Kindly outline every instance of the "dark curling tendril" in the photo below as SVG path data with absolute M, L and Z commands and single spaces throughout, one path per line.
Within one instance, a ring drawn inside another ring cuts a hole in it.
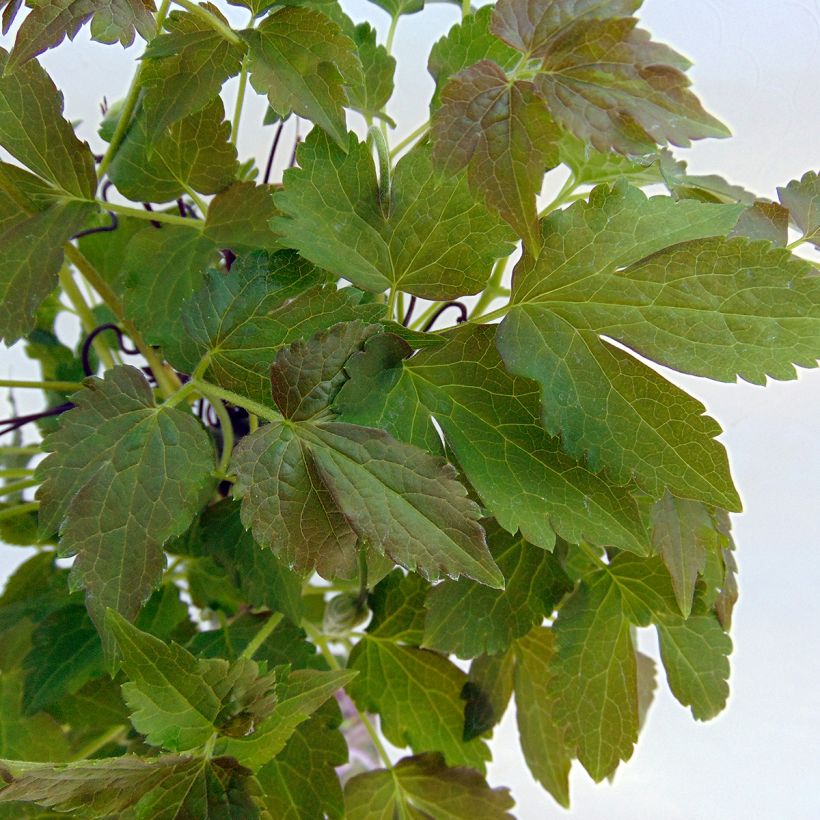
M 277 126 L 270 152 L 268 158 L 263 179 L 263 184 L 269 184 L 275 157 L 282 134 L 284 125 L 284 122 L 280 121 Z
M 70 402 L 66 402 L 59 405 L 37 413 L 0 420 L 0 427 L 5 429 L 0 430 L 0 436 L 13 431 L 30 423 L 38 421 L 45 418 L 59 415 L 76 406 Z
M 158 221 L 154 220 L 150 220 L 151 225 L 158 229 L 162 229 L 162 223 Z M 144 209 L 149 212 L 153 212 L 153 208 L 151 203 L 145 202 L 143 204 Z
M 99 233 L 112 232 L 118 228 L 119 222 L 117 215 L 111 211 L 107 211 L 110 218 L 110 224 L 86 229 L 74 234 L 70 239 L 75 239 Z
M 90 359 L 91 347 L 96 337 L 101 333 L 107 330 L 111 330 L 117 334 L 119 347 L 120 351 L 128 355 L 136 355 L 139 351 L 135 348 L 127 345 L 125 341 L 126 336 L 117 325 L 111 323 L 107 323 L 97 327 L 87 335 L 83 342 L 81 350 L 81 361 L 84 373 L 87 376 L 93 375 L 95 371 L 91 366 Z
M 404 317 L 403 316 L 402 325 L 406 327 L 408 326 L 412 318 L 416 305 L 417 301 L 417 297 L 413 295 L 410 300 L 407 310 Z
M 456 321 L 457 325 L 467 321 L 468 313 L 466 306 L 460 302 L 456 301 L 449 301 L 436 310 L 423 327 L 421 331 L 426 332 L 430 331 L 436 322 L 446 310 L 454 307 L 458 309 L 460 314 Z

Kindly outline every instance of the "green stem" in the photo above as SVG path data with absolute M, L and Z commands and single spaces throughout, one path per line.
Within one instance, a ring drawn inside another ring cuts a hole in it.
M 34 501 L 19 505 L 0 511 L 0 521 L 10 519 L 38 509 L 40 505 L 40 501 Z
M 197 388 L 195 384 L 190 380 L 175 392 L 164 402 L 164 406 L 171 407 L 175 406 L 183 401 L 192 393 L 196 392 Z
M 67 266 L 64 265 L 59 272 L 59 281 L 64 292 L 74 307 L 85 333 L 89 334 L 93 332 L 98 323 L 84 297 Z M 101 338 L 95 337 L 92 343 L 97 354 L 105 369 L 111 369 L 116 365 L 110 350 Z
M 78 390 L 82 388 L 83 384 L 79 382 L 63 381 L 33 381 L 11 380 L 0 380 L 0 387 L 13 388 L 26 388 L 33 389 L 52 390 L 62 392 L 70 392 Z M 8 448 L 2 448 L 3 453 L 9 453 Z
M 274 410 L 234 392 L 209 383 L 199 379 L 191 379 L 198 391 L 207 396 L 209 394 L 242 408 L 270 422 L 282 421 L 283 417 Z
M 215 411 L 220 424 L 222 435 L 222 448 L 219 461 L 217 465 L 217 472 L 227 475 L 234 444 L 234 435 L 233 426 L 228 412 L 222 400 L 215 397 L 212 398 L 206 395 Z
M 231 129 L 231 143 L 236 146 L 238 137 L 238 133 L 246 91 L 248 77 L 247 64 L 248 58 L 246 53 L 243 58 L 239 78 L 239 82 Z
M 462 20 L 466 19 L 472 12 L 470 0 L 462 0 Z
M 118 150 L 130 125 L 133 114 L 139 99 L 141 78 L 145 63 L 140 61 L 131 83 L 118 122 L 111 140 L 100 164 L 97 169 L 98 179 L 102 178 Z M 163 0 L 156 15 L 156 31 L 160 32 L 170 5 L 170 0 Z
M 0 470 L 0 479 L 21 479 L 30 477 L 34 474 L 34 470 L 30 468 L 10 468 Z
M 567 203 L 569 197 L 574 193 L 578 186 L 574 173 L 570 175 L 552 202 L 539 212 L 538 217 L 540 219 L 546 216 L 563 205 Z
M 118 725 L 109 729 L 98 737 L 93 739 L 79 750 L 72 758 L 74 762 L 87 759 L 109 744 L 117 740 L 126 730 L 126 726 L 122 725 Z
M 31 479 L 21 481 L 0 487 L 0 496 L 5 496 L 12 495 L 35 486 L 41 483 L 39 479 Z
M 371 126 L 368 131 L 367 136 L 368 144 L 375 146 L 379 164 L 379 199 L 383 210 L 389 209 L 391 189 L 391 170 L 390 153 L 386 139 L 384 134 L 380 128 L 376 126 Z
M 4 455 L 38 455 L 43 452 L 41 446 L 5 446 L 0 448 L 0 452 Z
M 173 0 L 176 4 L 181 6 L 196 16 L 220 34 L 227 40 L 237 46 L 242 46 L 243 42 L 233 29 L 228 26 L 217 17 L 205 8 L 188 0 Z
M 318 648 L 332 670 L 340 670 L 341 666 L 329 648 L 323 635 L 307 621 L 302 621 L 302 627 L 310 639 Z M 392 762 L 375 728 L 367 716 L 358 707 L 352 700 L 350 700 L 359 718 L 369 735 L 379 755 L 387 769 L 392 769 Z
M 405 148 L 411 144 L 416 140 L 426 134 L 430 126 L 430 122 L 428 120 L 412 132 L 395 146 L 390 150 L 391 157 L 394 157 Z
M 118 214 L 142 220 L 187 227 L 196 230 L 202 230 L 204 226 L 203 220 L 192 219 L 175 214 L 158 211 L 150 211 L 114 203 L 97 201 L 100 207 Z M 197 201 L 198 197 L 194 194 L 192 198 Z
M 498 309 L 482 315 L 474 315 L 469 318 L 467 322 L 474 323 L 486 323 L 498 318 L 505 316 L 512 306 L 512 303 L 509 303 Z
M 494 267 L 487 285 L 479 298 L 472 311 L 473 315 L 481 315 L 493 301 L 501 295 L 501 285 L 510 257 L 508 256 L 497 261 Z
M 390 288 L 387 306 L 387 316 L 388 320 L 392 320 L 395 317 L 397 300 L 399 292 L 397 288 Z
M 283 619 L 283 613 L 273 613 L 254 636 L 241 653 L 240 658 L 248 659 L 252 659 L 253 656 L 276 628 Z
M 392 49 L 396 31 L 397 25 L 400 15 L 396 14 L 391 20 L 385 45 L 388 55 L 392 53 Z
M 186 184 L 184 187 L 185 191 L 199 209 L 203 217 L 203 221 L 207 217 L 208 209 L 208 205 L 191 187 Z M 188 219 L 188 222 L 197 221 Z
M 820 231 L 815 231 L 810 234 L 807 234 L 794 241 L 786 246 L 786 250 L 792 251 L 793 250 L 808 242 L 814 242 L 820 235 Z

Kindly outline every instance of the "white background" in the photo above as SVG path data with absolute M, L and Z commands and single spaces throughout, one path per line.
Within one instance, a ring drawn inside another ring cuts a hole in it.
M 722 425 L 735 476 L 747 512 L 734 518 L 740 565 L 741 600 L 735 615 L 732 693 L 727 712 L 709 724 L 697 724 L 669 695 L 663 682 L 632 760 L 620 768 L 613 784 L 594 785 L 576 765 L 572 777 L 573 810 L 564 813 L 532 780 L 521 758 L 511 713 L 495 736 L 491 783 L 512 787 L 520 820 L 566 816 L 610 820 L 747 820 L 777 818 L 815 820 L 820 814 L 817 774 L 820 769 L 820 667 L 817 625 L 820 614 L 820 550 L 817 521 L 820 498 L 820 372 L 811 370 L 794 382 L 772 383 L 765 389 L 748 385 L 723 385 L 673 374 L 672 379 L 703 400 Z M 817 101 L 817 79 L 820 75 L 820 5 L 812 0 L 647 0 L 641 15 L 644 26 L 694 60 L 693 84 L 708 108 L 733 128 L 734 139 L 700 143 L 682 154 L 696 173 L 716 172 L 767 197 L 775 197 L 775 187 L 820 166 L 820 106 Z M 94 134 L 103 95 L 111 101 L 122 96 L 130 80 L 131 61 L 139 52 L 89 43 L 84 33 L 42 60 L 65 92 L 67 116 L 84 121 L 79 130 L 97 150 L 102 146 Z M 399 23 L 395 51 L 399 59 L 398 88 L 389 109 L 398 124 L 393 143 L 424 121 L 432 83 L 424 68 L 430 45 L 460 17 L 456 6 L 435 4 Z M 264 165 L 272 130 L 259 127 L 264 104 L 251 98 L 240 138 L 240 153 Z M 355 20 L 371 20 L 385 37 L 388 15 L 361 0 L 343 3 Z M 2 352 L 1 376 L 26 377 L 25 365 L 17 350 Z M 2 548 L 0 571 L 10 571 L 24 551 Z M 642 649 L 657 657 L 655 642 L 642 635 Z M 245 15 L 235 10 L 230 18 L 243 23 Z M 225 93 L 230 112 L 233 87 Z

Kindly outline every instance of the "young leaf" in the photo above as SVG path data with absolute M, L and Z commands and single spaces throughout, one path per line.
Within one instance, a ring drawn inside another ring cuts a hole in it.
M 149 40 L 154 36 L 156 28 L 153 13 L 156 9 L 153 0 L 44 0 L 31 5 L 31 10 L 18 30 L 14 48 L 9 63 L 9 70 L 19 70 L 19 66 L 41 53 L 58 45 L 67 37 L 72 40 L 86 23 L 91 21 L 90 32 L 92 39 L 104 43 L 114 43 L 118 41 L 126 48 L 134 42 L 136 31 L 144 40 Z
M 354 356 L 346 367 L 351 379 L 341 390 L 336 405 L 345 421 L 384 426 L 397 436 L 410 418 L 416 426 L 434 415 L 468 480 L 500 525 L 512 534 L 520 529 L 523 538 L 539 547 L 552 550 L 557 534 L 572 544 L 583 539 L 645 554 L 648 550 L 648 537 L 633 500 L 626 490 L 612 486 L 562 453 L 559 442 L 547 435 L 540 424 L 537 391 L 530 382 L 507 375 L 493 342 L 494 326 L 472 326 L 453 332 L 447 345 L 420 352 L 403 364 L 400 358 L 410 351 L 392 343 L 389 336 L 374 338 L 362 356 Z M 398 430 L 385 422 L 396 414 L 405 418 Z M 385 357 L 387 345 L 393 356 Z M 396 401 L 395 411 L 388 406 Z
M 143 105 L 148 135 L 152 142 L 166 129 L 179 120 L 202 109 L 218 96 L 223 83 L 230 77 L 239 72 L 242 59 L 242 50 L 224 37 L 199 16 L 189 12 L 173 11 L 164 21 L 166 32 L 151 39 L 143 55 L 141 83 L 144 90 Z M 202 7 L 227 25 L 226 20 L 212 3 L 203 3 Z
M 351 135 L 345 152 L 316 128 L 298 151 L 300 168 L 285 172 L 285 188 L 274 200 L 285 216 L 272 219 L 272 228 L 283 235 L 285 241 L 314 263 L 345 278 L 358 287 L 378 292 L 390 287 L 429 299 L 449 299 L 479 291 L 487 281 L 493 261 L 513 251 L 511 231 L 470 193 L 463 174 L 444 179 L 433 170 L 429 148 L 422 145 L 413 149 L 398 163 L 392 183 L 390 202 L 379 202 L 374 162 L 366 145 Z
M 240 33 L 247 44 L 251 84 L 260 94 L 266 94 L 273 110 L 283 118 L 293 112 L 314 122 L 330 134 L 343 149 L 348 145 L 343 108 L 348 102 L 345 85 L 356 86 L 362 84 L 362 68 L 353 43 L 330 18 L 318 10 L 301 7 L 285 7 L 269 15 L 255 29 L 247 29 Z
M 514 640 L 523 636 L 550 614 L 564 593 L 571 589 L 571 585 L 561 569 L 557 558 L 544 550 L 527 543 L 521 536 L 511 536 L 494 522 L 484 522 L 490 550 L 505 579 L 505 590 L 495 590 L 468 580 L 446 581 L 434 587 L 427 597 L 427 615 L 424 627 L 423 647 L 463 658 L 472 658 L 482 654 L 494 654 L 506 650 Z
M 467 768 L 448 768 L 440 754 L 423 754 L 402 759 L 390 770 L 378 770 L 357 775 L 348 782 L 345 788 L 345 809 L 348 820 L 371 820 L 404 815 L 411 811 L 413 816 L 435 818 L 439 820 L 458 820 L 469 817 L 485 820 L 512 820 L 512 815 L 506 811 L 515 805 L 507 789 L 491 789 L 481 775 Z
M 174 408 L 155 407 L 150 388 L 139 370 L 123 365 L 108 372 L 104 380 L 94 378 L 73 398 L 77 406 L 63 416 L 60 429 L 44 439 L 44 448 L 51 453 L 37 468 L 43 483 L 37 495 L 40 500 L 40 523 L 43 533 L 62 529 L 61 550 L 63 555 L 77 554 L 71 573 L 75 584 L 85 587 L 89 611 L 98 628 L 102 628 L 105 611 L 109 607 L 132 619 L 160 579 L 164 561 L 162 545 L 187 527 L 211 486 L 210 474 L 214 466 L 213 447 L 195 417 Z
M 347 89 L 350 107 L 358 111 L 367 117 L 376 117 L 385 118 L 384 107 L 392 96 L 394 88 L 394 75 L 396 60 L 387 51 L 385 47 L 377 43 L 375 29 L 368 23 L 361 23 L 352 29 L 351 35 L 362 65 L 362 82 L 351 83 Z
M 788 209 L 792 219 L 803 234 L 803 239 L 820 248 L 820 175 L 815 172 L 807 172 L 800 181 L 794 180 L 785 187 L 778 188 L 779 199 L 783 206 Z
M 348 666 L 359 673 L 346 690 L 361 708 L 380 715 L 382 732 L 390 742 L 399 747 L 409 746 L 415 751 L 437 751 L 442 753 L 449 766 L 467 765 L 482 772 L 490 754 L 484 742 L 478 739 L 463 741 L 463 714 L 460 694 L 467 676 L 447 659 L 433 652 L 396 645 L 390 640 L 368 636 L 355 645 L 350 657 Z

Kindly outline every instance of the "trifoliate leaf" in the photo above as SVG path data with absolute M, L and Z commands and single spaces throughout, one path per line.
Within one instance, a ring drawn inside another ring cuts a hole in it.
M 276 251 L 282 247 L 279 237 L 269 228 L 269 220 L 278 213 L 273 203 L 273 186 L 263 185 L 256 185 L 250 182 L 237 182 L 214 197 L 209 206 L 203 234 L 221 248 L 228 248 L 237 253 L 250 252 L 256 250 Z
M 107 607 L 133 619 L 159 579 L 164 565 L 163 544 L 186 529 L 211 485 L 210 474 L 214 467 L 213 447 L 196 418 L 176 408 L 155 407 L 151 389 L 138 369 L 122 365 L 107 372 L 105 379 L 89 378 L 84 389 L 74 396 L 76 407 L 62 416 L 60 429 L 45 438 L 43 448 L 52 453 L 36 468 L 44 482 L 38 491 L 42 532 L 62 530 L 61 553 L 78 555 L 71 570 L 74 585 L 85 587 L 89 612 L 100 630 Z
M 433 170 L 429 147 L 418 145 L 399 161 L 393 178 L 390 201 L 380 203 L 374 163 L 368 148 L 351 134 L 346 153 L 316 128 L 298 150 L 299 168 L 285 172 L 284 189 L 274 200 L 285 216 L 273 219 L 271 226 L 305 257 L 363 289 L 379 292 L 391 287 L 429 299 L 449 299 L 479 291 L 485 284 L 495 259 L 508 255 L 513 249 L 511 231 L 469 192 L 465 176 L 457 174 L 445 179 Z
M 648 551 L 648 537 L 633 499 L 625 489 L 614 487 L 562 453 L 560 443 L 546 434 L 540 423 L 537 389 L 531 382 L 508 375 L 495 348 L 493 326 L 472 326 L 453 332 L 447 345 L 418 353 L 402 364 L 401 353 L 387 336 L 375 338 L 361 355 L 352 357 L 346 368 L 352 378 L 340 393 L 336 405 L 344 421 L 384 426 L 395 435 L 402 435 L 410 420 L 417 426 L 435 417 L 468 480 L 501 526 L 512 534 L 519 530 L 525 539 L 538 547 L 552 550 L 557 534 L 572 544 L 584 539 L 644 554 Z M 385 344 L 396 354 L 385 368 L 378 370 L 368 360 L 372 354 L 382 366 Z M 404 416 L 397 430 L 388 421 L 394 415 Z M 392 409 L 384 408 L 394 401 L 400 402 Z
M 484 820 L 512 820 L 513 816 L 506 811 L 515 805 L 506 788 L 491 789 L 482 776 L 468 768 L 448 768 L 440 754 L 424 754 L 402 759 L 392 769 L 367 772 L 354 777 L 345 785 L 345 809 L 348 820 L 379 820 L 390 817 L 408 816 L 441 820 L 461 820 L 465 818 L 480 818 Z
M 289 675 L 286 680 L 276 686 L 276 705 L 272 714 L 256 726 L 252 734 L 246 737 L 222 738 L 218 740 L 215 749 L 216 754 L 231 757 L 254 770 L 260 769 L 282 751 L 298 726 L 303 723 L 338 690 L 349 685 L 356 676 L 356 672 L 351 670 L 320 671 L 316 670 L 297 670 Z
M 262 253 L 239 259 L 228 274 L 210 272 L 203 287 L 182 309 L 184 327 L 197 352 L 179 365 L 193 370 L 201 356 L 208 356 L 207 377 L 215 383 L 267 404 L 272 404 L 269 378 L 270 366 L 280 347 L 342 321 L 375 321 L 384 314 L 384 305 L 361 303 L 362 294 L 349 288 L 338 290 L 330 281 L 327 275 L 290 251 L 270 255 Z
M 709 720 L 721 712 L 725 706 L 729 692 L 727 681 L 729 674 L 728 656 L 732 650 L 732 642 L 713 614 L 693 615 L 686 619 L 661 619 L 657 625 L 661 654 L 670 688 L 677 699 L 685 706 L 690 706 L 693 716 L 699 720 Z
M 489 27 L 493 12 L 493 6 L 484 6 L 452 27 L 449 32 L 433 45 L 428 62 L 428 71 L 436 82 L 436 88 L 430 106 L 433 112 L 440 106 L 441 89 L 451 77 L 483 60 L 490 60 L 506 72 L 512 71 L 520 61 L 520 54 L 500 40 L 490 32 Z
M 399 570 L 394 570 L 376 585 L 368 597 L 368 603 L 373 615 L 366 631 L 377 638 L 388 638 L 394 641 L 419 646 L 423 639 L 425 612 L 424 605 L 430 586 L 424 579 L 413 573 L 404 574 Z
M 151 141 L 145 114 L 136 117 L 108 169 L 109 178 L 124 196 L 134 201 L 163 202 L 176 199 L 190 189 L 203 194 L 215 194 L 225 189 L 236 180 L 239 168 L 235 146 L 230 143 L 230 125 L 224 118 L 224 108 L 220 99 L 216 99 L 205 107 L 175 122 L 155 141 Z
M 496 655 L 484 655 L 477 658 L 470 664 L 469 677 L 462 690 L 461 697 L 465 700 L 463 739 L 467 741 L 484 734 L 500 722 L 508 706 L 513 690 L 514 655 L 512 651 Z
M 104 43 L 114 43 L 118 41 L 125 47 L 133 44 L 137 31 L 144 40 L 150 40 L 156 32 L 154 13 L 156 9 L 153 0 L 44 0 L 31 5 L 31 10 L 19 28 L 9 64 L 9 70 L 17 71 L 22 64 L 45 51 L 59 45 L 67 36 L 71 41 L 86 23 L 91 21 L 90 30 L 91 39 Z
M 553 631 L 545 627 L 538 627 L 516 642 L 514 680 L 517 722 L 522 750 L 528 766 L 536 780 L 564 807 L 569 807 L 569 785 L 568 780 L 572 757 L 566 743 L 565 731 L 555 719 L 555 701 L 548 688 L 548 684 L 555 653 L 554 636 Z
M 506 650 L 515 639 L 523 636 L 550 614 L 562 596 L 572 588 L 556 556 L 528 543 L 520 536 L 511 536 L 492 520 L 484 522 L 490 551 L 505 579 L 505 589 L 495 590 L 468 580 L 446 581 L 436 586 L 428 595 L 426 605 L 428 611 L 424 626 L 424 647 L 463 658 L 473 658 L 483 654 L 495 654 Z
M 354 27 L 351 33 L 362 67 L 362 81 L 349 85 L 347 91 L 350 107 L 358 111 L 367 117 L 376 117 L 385 118 L 384 107 L 392 96 L 394 88 L 394 75 L 396 60 L 387 51 L 385 47 L 377 43 L 375 29 L 368 23 L 362 23 Z
M 468 498 L 451 465 L 412 446 L 396 441 L 383 431 L 334 422 L 323 424 L 285 422 L 269 424 L 241 441 L 231 462 L 238 476 L 233 493 L 243 500 L 242 518 L 260 543 L 269 544 L 287 563 L 302 567 L 316 566 L 322 574 L 336 573 L 348 577 L 354 572 L 356 536 L 365 539 L 375 551 L 388 555 L 392 560 L 434 581 L 443 574 L 455 577 L 462 574 L 495 587 L 504 583 L 487 550 L 482 529 L 478 523 L 478 507 Z
M 114 816 L 155 817 L 195 817 L 199 820 L 221 820 L 227 817 L 240 817 L 255 820 L 261 816 L 249 793 L 255 789 L 248 770 L 229 759 L 169 756 L 146 759 L 128 755 L 121 757 L 73 763 L 62 766 L 42 765 L 5 760 L 1 765 L 8 785 L 0 792 L 0 803 L 20 801 L 75 814 L 82 811 L 83 816 L 100 820 Z
M 248 61 L 251 85 L 261 94 L 266 94 L 273 110 L 281 116 L 287 116 L 291 111 L 312 121 L 330 134 L 343 149 L 348 144 L 343 108 L 348 102 L 345 85 L 356 86 L 362 84 L 362 69 L 353 42 L 343 34 L 339 26 L 319 10 L 300 7 L 285 7 L 267 16 L 256 28 L 239 32 L 249 46 Z
M 37 62 L 32 62 L 13 72 L 9 71 L 7 51 L 0 49 L 0 146 L 33 172 L 54 186 L 58 193 L 81 199 L 93 199 L 97 182 L 93 156 L 88 146 L 77 138 L 71 125 L 63 116 L 63 98 L 48 75 Z
M 490 60 L 483 60 L 451 78 L 441 91 L 441 107 L 434 113 L 432 123 L 435 164 L 446 173 L 454 174 L 466 167 L 471 189 L 484 196 L 488 205 L 511 224 L 529 252 L 538 247 L 536 196 L 540 191 L 544 172 L 558 163 L 558 154 L 555 142 L 559 133 L 529 81 L 510 81 L 502 69 Z
M 434 652 L 397 645 L 390 640 L 368 636 L 355 645 L 347 665 L 360 673 L 346 689 L 361 709 L 380 714 L 382 732 L 391 743 L 399 747 L 409 746 L 419 753 L 423 750 L 441 752 L 449 765 L 465 765 L 482 771 L 490 755 L 485 743 L 478 739 L 463 741 L 463 708 L 460 693 L 468 677 L 447 659 Z
M 341 719 L 338 705 L 329 700 L 312 718 L 298 727 L 282 751 L 258 771 L 256 776 L 264 793 L 262 802 L 271 815 L 279 820 L 300 820 L 311 817 L 326 817 L 332 820 L 340 820 L 344 814 L 344 801 L 340 784 L 335 769 L 348 761 L 348 748 L 344 737 L 338 729 Z
M 152 141 L 173 123 L 205 107 L 217 97 L 225 80 L 239 72 L 242 59 L 242 49 L 230 42 L 200 17 L 189 12 L 174 11 L 163 21 L 166 32 L 152 38 L 144 53 L 140 78 L 144 94 L 142 103 L 146 118 L 147 134 Z M 220 12 L 212 3 L 205 3 L 201 6 L 222 22 L 228 24 Z
M 820 248 L 820 175 L 815 172 L 807 172 L 801 179 L 790 182 L 786 187 L 778 188 L 779 199 L 783 206 L 788 209 L 793 221 L 802 232 L 804 240 Z

